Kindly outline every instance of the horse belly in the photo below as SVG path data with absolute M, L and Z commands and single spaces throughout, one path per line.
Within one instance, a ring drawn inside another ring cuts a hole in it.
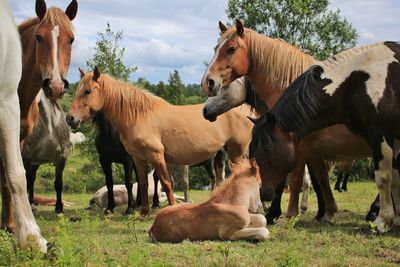
M 327 159 L 334 160 L 348 160 L 369 157 L 371 156 L 371 152 L 370 148 L 367 143 L 364 139 L 353 134 L 343 125 L 335 125 L 330 127 L 322 129 L 318 134 L 312 144 L 312 151 L 323 153 Z

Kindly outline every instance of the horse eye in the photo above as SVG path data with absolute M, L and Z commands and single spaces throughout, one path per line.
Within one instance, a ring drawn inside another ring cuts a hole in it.
M 233 54 L 236 50 L 236 48 L 234 47 L 229 47 L 227 51 L 228 54 Z
M 42 41 L 43 43 L 43 37 L 38 34 L 36 34 L 35 37 L 37 42 L 41 43 Z
M 74 41 L 74 37 L 73 37 L 71 38 L 70 38 L 69 42 L 71 45 Z
M 89 95 L 92 91 L 92 89 L 86 89 L 84 92 L 85 95 Z

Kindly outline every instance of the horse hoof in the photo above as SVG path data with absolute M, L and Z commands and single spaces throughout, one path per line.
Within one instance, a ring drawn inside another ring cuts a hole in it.
M 128 208 L 124 213 L 125 216 L 128 216 L 134 214 L 134 209 L 132 208 Z
M 333 216 L 328 216 L 330 215 L 325 214 L 319 221 L 323 223 L 327 223 L 333 225 L 334 223 L 334 221 Z
M 160 209 L 160 206 L 158 205 L 152 205 L 152 209 Z
M 63 209 L 55 209 L 56 214 L 60 214 L 64 213 Z
M 114 212 L 114 210 L 109 208 L 107 208 L 104 212 L 105 215 L 107 215 L 111 213 L 113 214 Z
M 374 222 L 379 233 L 385 233 L 392 229 L 392 223 L 385 222 L 382 218 L 378 216 Z

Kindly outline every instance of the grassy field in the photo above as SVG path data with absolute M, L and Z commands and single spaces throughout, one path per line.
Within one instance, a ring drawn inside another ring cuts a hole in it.
M 74 203 L 72 207 L 67 208 L 64 216 L 56 216 L 51 207 L 40 207 L 36 217 L 44 235 L 53 246 L 47 255 L 43 255 L 19 250 L 12 235 L 0 231 L 0 266 L 48 266 L 52 265 L 63 266 L 387 266 L 400 264 L 400 230 L 396 229 L 385 235 L 377 234 L 364 219 L 370 203 L 374 199 L 376 190 L 372 182 L 349 183 L 349 193 L 334 193 L 340 210 L 336 217 L 335 225 L 321 224 L 313 220 L 316 210 L 315 193 L 310 195 L 310 206 L 307 213 L 289 221 L 282 221 L 277 225 L 269 227 L 271 239 L 262 243 L 240 242 L 220 242 L 210 241 L 193 243 L 186 241 L 180 244 L 162 244 L 150 242 L 147 233 L 157 211 L 153 211 L 152 216 L 143 222 L 136 220 L 134 216 L 126 217 L 121 214 L 125 210 L 120 206 L 113 215 L 104 216 L 102 210 L 97 209 L 90 211 L 84 210 L 91 195 L 85 194 L 65 194 L 64 200 Z M 209 192 L 191 191 L 192 198 L 197 203 L 207 199 Z M 284 194 L 284 208 L 286 206 L 288 195 Z M 50 194 L 40 194 L 46 196 Z

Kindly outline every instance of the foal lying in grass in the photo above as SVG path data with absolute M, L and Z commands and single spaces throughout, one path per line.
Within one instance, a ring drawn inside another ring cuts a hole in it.
M 261 180 L 255 162 L 248 162 L 247 160 L 240 164 L 232 166 L 233 173 L 221 186 L 213 191 L 210 199 L 206 202 L 200 205 L 190 204 L 183 204 L 166 207 L 159 212 L 155 218 L 155 220 L 149 231 L 149 235 L 154 241 L 161 242 L 180 242 L 186 239 L 193 241 L 198 240 L 213 240 L 217 239 L 230 240 L 266 240 L 269 236 L 269 232 L 266 226 L 266 220 L 264 216 L 260 214 L 251 214 L 248 212 L 255 213 L 262 212 L 262 204 L 260 200 L 259 191 L 261 184 Z

